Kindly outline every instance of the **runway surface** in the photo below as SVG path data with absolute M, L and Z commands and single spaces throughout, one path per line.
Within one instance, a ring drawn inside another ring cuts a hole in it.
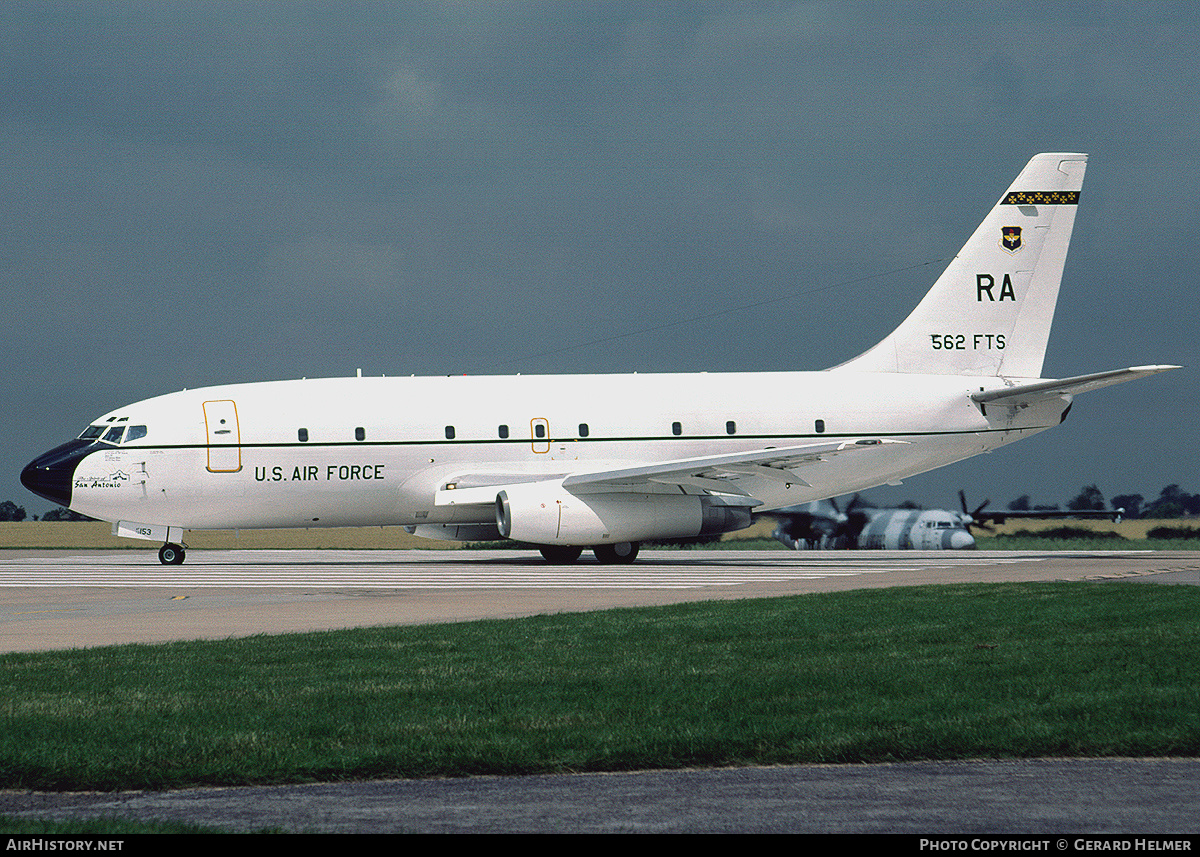
M 0 653 L 374 625 L 443 622 L 702 600 L 751 598 L 875 587 L 937 583 L 1093 580 L 1200 585 L 1200 553 L 1168 552 L 1005 553 L 645 551 L 633 566 L 603 566 L 585 559 L 573 566 L 551 566 L 532 553 L 461 551 L 192 551 L 183 567 L 162 567 L 152 552 L 7 551 L 0 553 Z M 937 834 L 1195 834 L 1200 831 L 1200 760 L 1107 760 L 987 761 L 850 766 L 789 766 L 724 770 L 385 782 L 104 794 L 0 793 L 0 815 L 177 819 L 237 830 L 280 829 L 338 832 L 874 832 Z
M 633 566 L 605 566 L 585 559 L 573 565 L 548 565 L 536 554 L 507 551 L 192 551 L 183 566 L 161 566 L 153 552 L 7 551 L 0 553 L 0 652 L 26 651 L 318 630 L 375 625 L 434 623 L 706 600 L 763 597 L 873 587 L 936 583 L 1106 579 L 1151 579 L 1163 582 L 1200 583 L 1200 554 L 1185 552 L 934 552 L 644 551 Z

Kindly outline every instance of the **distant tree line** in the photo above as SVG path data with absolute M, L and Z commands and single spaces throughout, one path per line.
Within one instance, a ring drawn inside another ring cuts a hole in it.
M 1083 487 L 1079 493 L 1066 504 L 1067 511 L 1094 511 L 1123 508 L 1125 518 L 1169 519 L 1200 515 L 1200 494 L 1192 494 L 1185 491 L 1176 483 L 1163 488 L 1157 498 L 1149 501 L 1142 494 L 1121 494 L 1113 496 L 1106 505 L 1104 496 L 1096 485 L 1092 484 Z M 1059 510 L 1059 506 L 1032 505 L 1029 495 L 1023 495 L 1007 505 L 1010 511 Z
M 60 506 L 46 513 L 40 518 L 44 521 L 88 521 L 97 520 Z M 13 501 L 7 501 L 0 502 L 0 522 L 17 522 L 26 520 L 27 514 L 26 508 L 16 505 Z M 39 516 L 33 515 L 32 520 L 37 521 Z

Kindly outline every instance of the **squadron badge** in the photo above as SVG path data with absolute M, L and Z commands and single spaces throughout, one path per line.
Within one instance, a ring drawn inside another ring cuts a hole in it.
M 1002 235 L 1000 244 L 1003 249 L 1011 254 L 1020 250 L 1022 246 L 1021 227 L 1017 226 L 1006 226 L 1001 229 Z

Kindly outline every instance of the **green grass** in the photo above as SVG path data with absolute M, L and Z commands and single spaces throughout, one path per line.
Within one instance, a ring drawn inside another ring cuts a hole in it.
M 1200 551 L 1200 539 L 1173 538 L 1163 539 L 1129 539 L 1116 535 L 1105 537 L 1101 535 L 1090 538 L 1057 538 L 1041 536 L 1036 534 L 1020 535 L 983 536 L 977 533 L 976 540 L 979 549 L 993 551 L 1079 551 L 1102 550 L 1151 551 Z
M 788 763 L 1050 756 L 1192 756 L 1200 752 L 1200 588 L 1106 583 L 1052 583 L 901 588 L 417 627 L 382 628 L 209 642 L 130 646 L 0 656 L 0 787 L 52 790 L 165 788 L 186 786 Z
M 221 829 L 178 822 L 136 821 L 109 817 L 69 820 L 51 820 L 35 818 L 22 818 L 0 815 L 0 833 L 22 835 L 121 835 L 144 834 L 215 834 L 232 832 Z M 278 830 L 264 830 L 260 833 L 278 833 Z

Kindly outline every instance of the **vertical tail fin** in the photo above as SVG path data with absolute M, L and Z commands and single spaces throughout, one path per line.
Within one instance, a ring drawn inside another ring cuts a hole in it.
M 1086 164 L 1086 154 L 1046 153 L 1034 156 L 908 318 L 885 339 L 861 355 L 834 369 L 856 371 L 1030 377 L 1040 376 Z

